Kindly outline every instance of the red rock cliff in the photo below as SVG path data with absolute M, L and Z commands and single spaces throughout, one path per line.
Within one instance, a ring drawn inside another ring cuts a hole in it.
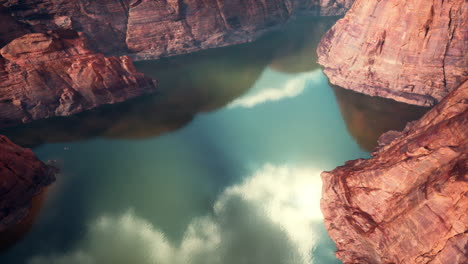
M 382 144 L 387 143 L 375 152 L 371 159 L 350 161 L 330 172 L 322 172 L 323 188 L 321 206 L 325 219 L 325 223 L 330 235 L 337 245 L 337 256 L 345 263 L 389 263 L 405 263 L 409 264 L 436 263 L 444 264 L 453 263 L 467 263 L 468 223 L 468 140 L 468 81 L 450 94 L 438 105 L 419 120 L 408 125 L 402 133 L 388 132 L 380 138 Z
M 34 155 L 31 150 L 22 148 L 14 144 L 4 136 L 0 136 L 0 233 L 21 221 L 28 213 L 31 204 L 32 198 L 42 190 L 46 186 L 54 181 L 54 174 L 55 170 L 41 162 Z
M 0 50 L 0 126 L 6 126 L 54 116 L 66 116 L 102 105 L 120 102 L 154 90 L 156 82 L 136 71 L 129 57 L 109 57 L 90 51 L 86 46 L 85 39 L 79 34 L 70 30 L 62 30 L 51 34 L 35 33 L 28 34 L 14 40 Z
M 468 36 L 468 6 L 464 0 L 429 1 L 425 0 L 411 0 L 401 1 L 387 0 L 375 1 L 357 0 L 344 18 L 339 21 L 324 37 L 318 49 L 319 61 L 325 68 L 325 72 L 332 83 L 342 87 L 375 96 L 385 97 L 407 103 L 426 106 L 434 105 L 452 90 L 460 85 L 467 77 L 468 57 L 466 53 L 466 40 Z
M 103 0 L 99 1 L 83 0 L 70 1 L 66 0 L 0 0 L 0 4 L 6 6 L 14 17 L 28 25 L 35 32 L 42 32 L 60 28 L 71 29 L 85 33 L 90 40 L 90 44 L 93 50 L 113 55 L 118 54 L 139 53 L 133 57 L 137 59 L 152 59 L 160 57 L 186 53 L 198 50 L 229 45 L 251 41 L 261 34 L 275 26 L 285 23 L 294 13 L 306 11 L 316 15 L 342 15 L 351 5 L 354 0 L 232 0 L 227 1 L 219 0 L 171 0 L 165 1 L 143 0 Z

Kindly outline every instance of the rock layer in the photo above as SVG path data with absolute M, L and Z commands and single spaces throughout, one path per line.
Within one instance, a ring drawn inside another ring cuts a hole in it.
M 466 16 L 468 6 L 465 1 L 457 0 L 435 1 L 420 0 L 394 1 L 389 0 L 375 1 L 357 0 L 346 16 L 342 19 L 324 36 L 318 49 L 319 61 L 325 68 L 325 72 L 332 83 L 342 87 L 375 96 L 385 97 L 406 103 L 427 106 L 432 106 L 467 79 L 468 56 L 466 54 L 466 40 L 468 36 L 468 16 Z
M 318 15 L 342 15 L 351 5 L 354 0 L 232 0 L 228 1 L 216 0 L 171 0 L 165 1 L 143 0 L 121 0 L 117 1 L 107 0 L 100 1 L 82 0 L 73 1 L 63 0 L 0 0 L 0 4 L 8 8 L 12 15 L 23 23 L 31 27 L 34 32 L 44 32 L 48 30 L 65 29 L 72 29 L 84 33 L 90 40 L 90 46 L 96 51 L 110 55 L 135 53 L 134 58 L 139 60 L 156 58 L 251 41 L 266 31 L 286 22 L 293 15 L 298 12 L 306 12 Z
M 129 57 L 105 57 L 104 55 L 92 52 L 87 48 L 86 41 L 82 35 L 70 30 L 63 30 L 50 33 L 34 33 L 28 34 L 14 40 L 0 50 L 0 126 L 8 126 L 54 116 L 66 116 L 102 105 L 120 102 L 154 90 L 156 82 L 136 71 Z
M 410 264 L 429 263 L 466 263 L 468 236 L 467 228 L 468 224 L 468 166 L 468 81 L 451 93 L 438 105 L 417 121 L 409 124 L 403 132 L 392 131 L 385 134 L 380 138 L 381 145 L 373 154 L 371 159 L 350 161 L 330 172 L 322 172 L 323 188 L 321 206 L 325 219 L 325 223 L 330 235 L 337 245 L 337 256 L 346 263 L 406 263 Z
M 4 136 L 0 136 L 0 233 L 12 226 L 18 223 L 28 214 L 32 199 L 37 194 L 46 186 L 50 184 L 54 181 L 54 177 L 55 169 L 46 165 L 38 160 L 31 150 L 22 148 L 14 144 Z

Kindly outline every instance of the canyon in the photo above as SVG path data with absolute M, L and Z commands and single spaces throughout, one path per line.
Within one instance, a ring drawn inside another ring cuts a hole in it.
M 256 50 L 242 47 L 237 50 L 244 55 L 225 59 L 246 66 L 237 72 L 228 72 L 242 81 L 227 84 L 217 97 L 207 92 L 209 70 L 197 76 L 184 63 L 161 65 L 155 71 L 149 63 L 147 74 L 139 72 L 132 62 L 157 59 L 252 41 L 288 22 L 292 17 L 304 13 L 320 16 L 342 15 L 351 8 L 323 37 L 317 50 L 318 59 L 331 83 L 359 93 L 382 97 L 417 106 L 434 107 L 418 121 L 409 123 L 402 132 L 390 131 L 382 135 L 370 159 L 353 160 L 329 172 L 322 173 L 323 191 L 321 206 L 328 231 L 338 248 L 337 257 L 347 263 L 466 263 L 467 226 L 468 158 L 468 93 L 466 44 L 468 20 L 466 4 L 458 0 L 432 1 L 417 0 L 399 1 L 330 0 L 216 1 L 203 0 L 165 1 L 136 0 L 104 1 L 28 0 L 0 0 L 0 127 L 10 127 L 42 119 L 49 119 L 11 132 L 14 138 L 25 145 L 36 146 L 49 142 L 76 141 L 91 137 L 142 139 L 154 137 L 190 123 L 196 113 L 217 109 L 245 92 L 257 79 L 273 53 L 282 51 Z M 0 136 L 0 233 L 27 217 L 32 198 L 54 181 L 55 169 L 37 160 L 32 151 L 16 146 L 4 136 Z M 390 100 L 382 105 L 372 105 L 366 97 L 334 89 L 343 118 L 351 134 L 362 149 L 370 150 L 375 147 L 377 136 L 392 127 L 403 128 L 406 119 L 391 124 L 384 117 L 399 111 Z M 271 68 L 284 72 L 300 72 L 315 64 L 315 57 L 299 56 L 286 56 L 270 63 Z M 142 104 L 130 109 L 122 108 L 94 109 L 98 106 L 123 102 L 133 98 Z M 159 90 L 159 82 L 172 84 L 177 78 L 181 78 L 169 91 Z M 428 108 L 415 108 L 409 119 L 419 118 Z M 51 119 L 82 113 L 72 120 Z M 249 57 L 262 52 L 259 61 L 251 62 Z M 370 110 L 364 112 L 361 105 L 371 105 Z M 173 73 L 166 66 L 181 68 Z
M 343 19 L 339 20 L 333 28 L 324 36 L 318 49 L 319 63 L 324 66 L 324 71 L 334 85 L 375 96 L 385 97 L 410 104 L 425 106 L 433 106 L 467 79 L 468 74 L 467 70 L 468 60 L 466 53 L 466 41 L 468 30 L 467 4 L 461 0 L 439 1 L 413 0 L 407 1 L 373 1 L 357 0 Z
M 466 197 L 468 193 L 468 140 L 466 132 L 468 128 L 468 82 L 465 82 L 419 120 L 408 124 L 402 132 L 390 131 L 382 135 L 379 140 L 380 146 L 372 153 L 372 158 L 349 161 L 344 165 L 329 172 L 322 172 L 323 185 L 321 206 L 328 232 L 337 245 L 337 256 L 345 263 L 467 263 L 466 246 L 468 241 L 467 224 L 468 201 Z

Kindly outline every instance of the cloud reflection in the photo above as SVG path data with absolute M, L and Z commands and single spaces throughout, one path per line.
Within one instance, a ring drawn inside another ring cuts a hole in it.
M 28 264 L 96 263 L 185 264 L 236 264 L 240 263 L 291 264 L 324 263 L 315 261 L 311 254 L 320 242 L 322 233 L 318 230 L 322 217 L 319 206 L 321 183 L 318 170 L 285 166 L 265 165 L 242 183 L 228 188 L 222 193 L 214 205 L 212 214 L 196 218 L 190 223 L 180 244 L 176 245 L 167 239 L 162 231 L 158 230 L 148 221 L 137 216 L 131 210 L 116 218 L 111 216 L 103 216 L 91 225 L 85 237 L 76 250 L 68 254 L 51 256 L 38 256 L 31 259 Z M 332 256 L 334 248 L 326 248 L 327 254 Z
M 256 84 L 260 88 L 254 87 L 252 92 L 242 97 L 235 100 L 228 105 L 229 108 L 242 107 L 247 108 L 251 108 L 260 104 L 269 102 L 273 102 L 295 97 L 303 93 L 307 86 L 308 82 L 316 80 L 321 77 L 321 70 L 316 70 L 309 72 L 292 75 L 285 81 L 278 83 L 263 84 L 261 81 L 267 79 L 277 80 L 279 78 L 272 78 L 267 75 L 286 75 L 283 73 L 278 73 L 268 68 L 263 74 L 260 80 Z

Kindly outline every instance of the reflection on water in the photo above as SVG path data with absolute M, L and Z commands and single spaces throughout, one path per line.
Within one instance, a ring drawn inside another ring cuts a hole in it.
M 377 141 L 380 135 L 390 130 L 394 130 L 401 131 L 408 122 L 416 120 L 423 116 L 430 108 L 405 104 L 388 99 L 368 96 L 338 87 L 333 85 L 332 87 L 338 101 L 343 118 L 350 133 L 364 150 L 371 151 L 377 146 Z
M 33 257 L 30 263 L 36 264 L 55 263 L 135 263 L 181 264 L 190 263 L 196 264 L 263 263 L 273 264 L 304 263 L 326 263 L 314 261 L 314 256 L 310 254 L 320 241 L 315 229 L 319 228 L 322 217 L 317 201 L 320 199 L 321 183 L 318 170 L 305 168 L 293 168 L 286 166 L 265 165 L 255 172 L 242 183 L 229 187 L 221 194 L 214 204 L 212 213 L 194 218 L 188 225 L 181 242 L 176 244 L 171 243 L 162 231 L 157 229 L 152 223 L 136 215 L 134 211 L 129 211 L 119 216 L 101 216 L 91 224 L 84 238 L 74 250 L 63 255 Z M 333 250 L 327 249 L 328 259 L 333 260 Z M 321 261 L 327 260 L 322 257 Z
M 233 108 L 238 107 L 251 108 L 259 104 L 277 101 L 298 96 L 303 93 L 305 88 L 309 86 L 305 85 L 309 81 L 316 79 L 322 74 L 320 70 L 316 70 L 312 72 L 301 73 L 291 78 L 281 87 L 268 87 L 268 85 L 276 85 L 271 80 L 277 76 L 281 76 L 279 72 L 275 74 L 270 74 L 271 70 L 267 69 L 263 74 L 269 76 L 261 78 L 259 82 L 257 82 L 247 95 L 237 99 L 230 103 L 227 107 Z M 260 81 L 264 79 L 267 83 Z
M 19 242 L 0 255 L 0 263 L 86 263 L 142 263 L 207 264 L 252 263 L 331 264 L 340 262 L 334 257 L 334 244 L 327 235 L 319 208 L 321 184 L 319 172 L 333 168 L 351 159 L 368 157 L 346 129 L 337 101 L 343 109 L 359 100 L 330 88 L 328 81 L 316 64 L 305 59 L 314 57 L 316 43 L 331 21 L 305 19 L 290 25 L 287 29 L 251 44 L 202 52 L 155 62 L 144 62 L 137 65 L 140 70 L 160 80 L 159 93 L 114 106 L 107 106 L 72 117 L 46 120 L 4 131 L 17 143 L 33 147 L 42 160 L 55 160 L 61 168 L 61 174 L 49 192 L 43 209 L 31 231 Z M 363 100 L 361 109 L 380 102 Z

